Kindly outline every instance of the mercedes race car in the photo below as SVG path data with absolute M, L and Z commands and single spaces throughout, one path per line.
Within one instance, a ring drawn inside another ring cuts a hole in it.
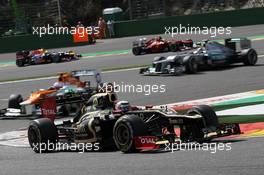
M 246 65 L 252 66 L 256 64 L 258 59 L 257 52 L 251 46 L 251 41 L 245 38 L 234 38 L 230 39 L 225 39 L 225 45 L 214 41 L 205 41 L 202 46 L 191 50 L 186 52 L 181 52 L 175 55 L 166 57 L 155 57 L 152 66 L 140 69 L 140 74 L 148 75 L 159 74 L 167 74 L 178 75 L 185 72 L 188 73 L 195 73 L 200 70 L 204 68 L 210 68 L 220 66 L 227 66 L 231 64 L 238 63 L 243 63 Z
M 16 53 L 16 64 L 18 67 L 22 67 L 26 65 L 32 65 L 50 63 L 57 63 L 61 62 L 68 61 L 76 60 L 82 56 L 72 51 L 66 52 L 48 52 L 47 50 L 43 49 L 36 49 L 38 50 L 27 51 L 23 50 Z
M 137 55 L 152 53 L 158 53 L 172 51 L 174 52 L 184 50 L 191 49 L 193 46 L 193 42 L 191 39 L 187 40 L 183 40 L 173 41 L 175 40 L 169 41 L 165 40 L 160 37 L 156 37 L 158 38 L 153 38 L 149 40 L 148 40 L 145 38 L 141 38 L 133 42 L 132 54 Z
M 186 142 L 202 142 L 211 140 L 213 138 L 233 134 L 239 134 L 239 125 L 221 124 L 218 121 L 218 117 L 211 107 L 203 105 L 194 107 L 183 114 L 165 106 L 156 107 L 148 106 L 140 107 L 132 106 L 126 101 L 120 101 L 116 103 L 117 99 L 115 93 L 97 93 L 90 98 L 87 103 L 77 114 L 72 120 L 66 120 L 57 122 L 50 118 L 49 113 L 46 113 L 46 118 L 37 119 L 31 122 L 28 129 L 28 138 L 30 146 L 36 153 L 40 153 L 58 150 L 57 146 L 50 147 L 46 145 L 61 145 L 57 143 L 78 144 L 82 143 L 85 144 L 90 143 L 98 146 L 100 150 L 109 149 L 118 149 L 125 153 L 134 152 L 151 149 L 158 149 L 166 143 L 175 143 L 177 139 Z M 180 127 L 180 135 L 176 135 L 175 130 L 176 125 Z M 50 107 L 48 111 L 55 111 L 55 105 Z
M 13 117 L 25 117 L 31 116 L 40 118 L 43 117 L 43 112 L 46 112 L 42 110 L 43 105 L 56 103 L 56 116 L 62 116 L 60 117 L 68 116 L 75 113 L 78 109 L 82 107 L 83 103 L 87 101 L 92 95 L 98 93 L 100 89 L 101 79 L 101 75 L 99 71 L 91 69 L 92 70 L 83 70 L 73 71 L 69 73 L 60 73 L 59 78 L 59 82 L 54 83 L 54 85 L 47 89 L 41 89 L 32 93 L 25 101 L 20 94 L 12 94 L 9 98 L 8 104 L 8 108 L 1 110 L 0 116 L 12 118 Z M 43 104 L 43 101 L 47 101 L 48 99 L 49 103 Z M 91 76 L 94 79 L 90 79 Z M 52 100 L 55 99 L 55 101 Z

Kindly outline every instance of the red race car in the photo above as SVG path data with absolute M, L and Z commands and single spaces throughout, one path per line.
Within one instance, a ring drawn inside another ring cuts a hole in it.
M 184 50 L 189 49 L 193 47 L 193 42 L 191 39 L 185 40 L 173 40 L 169 41 L 162 39 L 159 35 L 159 37 L 148 40 L 145 38 L 141 38 L 133 42 L 133 46 L 132 51 L 134 55 L 138 55 L 150 53 L 156 53 L 172 51 L 174 52 Z

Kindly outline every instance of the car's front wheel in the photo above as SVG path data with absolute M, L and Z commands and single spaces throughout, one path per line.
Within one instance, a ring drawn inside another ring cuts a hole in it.
M 134 137 L 139 136 L 143 136 L 147 135 L 147 129 L 142 119 L 135 115 L 125 115 L 123 116 L 117 120 L 114 126 L 113 133 L 113 137 L 116 145 L 119 150 L 125 153 L 138 152 L 136 151 L 140 151 L 135 148 Z
M 33 150 L 34 152 L 39 153 L 49 152 L 55 150 L 56 150 L 56 145 L 58 137 L 57 129 L 55 125 L 50 119 L 46 118 L 40 118 L 42 119 L 38 119 L 31 122 L 28 129 L 28 139 L 30 146 Z
M 16 61 L 16 65 L 19 67 L 23 67 L 25 64 L 23 59 L 17 59 Z

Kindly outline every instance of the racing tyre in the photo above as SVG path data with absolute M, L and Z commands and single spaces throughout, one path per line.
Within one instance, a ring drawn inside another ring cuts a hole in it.
M 258 56 L 256 51 L 254 49 L 251 49 L 247 50 L 247 51 L 243 57 L 243 62 L 245 65 L 252 66 L 256 64 L 258 60 Z
M 16 61 L 16 65 L 19 67 L 23 67 L 25 64 L 23 59 L 17 59 Z
M 25 114 L 26 112 L 25 106 L 21 106 L 20 103 L 23 102 L 23 99 L 21 95 L 19 94 L 14 94 L 10 95 L 8 102 L 8 108 L 20 109 L 21 110 L 21 114 Z
M 137 152 L 140 150 L 137 150 L 134 144 L 134 140 L 133 138 L 137 136 L 143 136 L 147 135 L 147 128 L 145 124 L 142 119 L 135 115 L 125 115 L 123 116 L 117 120 L 114 126 L 113 133 L 113 137 L 116 145 L 119 150 L 125 153 L 130 153 Z
M 141 54 L 141 48 L 139 47 L 133 47 L 132 52 L 135 56 L 136 54 L 136 56 Z
M 197 114 L 203 116 L 206 128 L 207 127 L 217 127 L 215 128 L 219 127 L 219 123 L 218 118 L 215 112 L 210 106 L 206 105 L 198 105 L 200 106 L 196 106 L 189 110 L 188 110 L 187 114 L 190 115 Z
M 31 122 L 28 129 L 28 139 L 30 146 L 33 150 L 34 152 L 39 153 L 45 153 L 56 150 L 56 145 L 58 138 L 57 128 L 51 120 L 47 118 L 40 118 L 42 119 L 38 119 Z
M 189 57 L 189 58 L 186 62 L 185 64 L 186 72 L 190 74 L 194 74 L 197 73 L 198 69 L 198 65 L 194 57 Z
M 210 106 L 204 105 L 198 105 L 200 106 L 196 106 L 191 109 L 187 111 L 187 115 L 200 115 L 203 117 L 202 120 L 197 120 L 191 121 L 193 122 L 188 125 L 184 126 L 181 127 L 181 136 L 180 136 L 183 141 L 194 141 L 201 142 L 205 141 L 205 136 L 204 129 L 207 128 L 211 130 L 212 131 L 216 131 L 219 126 L 218 118 L 216 114 Z
M 53 63 L 57 63 L 61 62 L 61 58 L 60 58 L 59 54 L 53 54 L 51 55 L 52 61 Z

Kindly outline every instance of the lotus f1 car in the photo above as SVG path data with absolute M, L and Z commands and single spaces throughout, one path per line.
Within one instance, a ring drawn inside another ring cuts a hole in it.
M 46 145 L 52 143 L 56 145 L 59 143 L 87 143 L 98 144 L 100 149 L 117 148 L 125 153 L 136 152 L 147 149 L 156 149 L 165 143 L 173 143 L 178 139 L 184 142 L 204 142 L 216 137 L 239 133 L 239 125 L 227 125 L 219 124 L 218 118 L 212 108 L 204 105 L 194 107 L 185 113 L 180 113 L 165 106 L 157 107 L 148 106 L 142 107 L 123 106 L 129 103 L 124 103 L 117 108 L 115 104 L 117 98 L 114 93 L 97 93 L 90 98 L 86 106 L 71 120 L 66 120 L 59 122 L 54 121 L 49 117 L 50 113 L 46 113 L 46 118 L 37 119 L 31 122 L 28 129 L 28 136 L 29 144 L 36 153 L 50 151 Z M 180 135 L 176 135 L 174 128 L 176 126 L 180 126 Z M 52 107 L 44 110 L 53 111 L 56 108 Z
M 243 63 L 246 65 L 256 65 L 258 58 L 257 53 L 251 46 L 251 41 L 245 38 L 234 38 L 232 39 L 225 39 L 225 43 L 224 45 L 217 42 L 211 41 L 212 42 L 205 41 L 204 46 L 196 48 L 186 52 L 181 52 L 175 55 L 166 57 L 155 57 L 151 67 L 141 68 L 139 73 L 144 75 L 161 74 L 171 74 L 176 75 L 180 74 L 184 72 L 191 73 L 195 73 L 199 70 L 204 68 L 208 68 L 220 66 L 225 66 L 236 63 Z
M 56 52 L 58 53 L 52 52 L 48 52 L 47 50 L 41 49 L 36 49 L 38 50 L 27 51 L 23 50 L 16 53 L 16 64 L 18 67 L 22 67 L 26 65 L 31 65 L 49 63 L 57 63 L 65 61 L 69 61 L 76 60 L 82 55 L 79 55 L 72 51 L 66 52 Z
M 178 51 L 185 50 L 189 49 L 193 47 L 193 42 L 191 39 L 187 40 L 180 40 L 176 41 L 172 40 L 173 41 L 167 41 L 163 39 L 160 37 L 156 38 L 153 38 L 149 40 L 146 40 L 146 38 L 140 38 L 140 39 L 133 42 L 133 46 L 132 51 L 134 55 L 138 55 L 150 53 L 158 53 L 171 51 L 175 52 Z
M 64 86 L 59 88 L 53 86 L 48 89 L 42 89 L 32 93 L 26 100 L 23 100 L 22 96 L 18 94 L 13 94 L 9 97 L 8 108 L 1 110 L 2 117 L 17 117 L 32 116 L 40 118 L 43 117 L 43 110 L 41 110 L 43 105 L 43 101 L 46 99 L 55 99 L 55 101 L 51 100 L 50 103 L 56 103 L 57 109 L 56 107 L 57 115 L 62 117 L 67 116 L 79 110 L 77 108 L 81 108 L 83 103 L 87 101 L 93 94 L 98 93 L 100 89 L 99 87 L 101 83 L 101 74 L 96 70 L 90 69 L 92 70 L 83 70 L 73 71 L 70 73 L 60 73 Z M 90 79 L 89 77 L 94 77 L 95 80 Z M 32 107 L 32 109 L 28 109 L 28 105 Z

